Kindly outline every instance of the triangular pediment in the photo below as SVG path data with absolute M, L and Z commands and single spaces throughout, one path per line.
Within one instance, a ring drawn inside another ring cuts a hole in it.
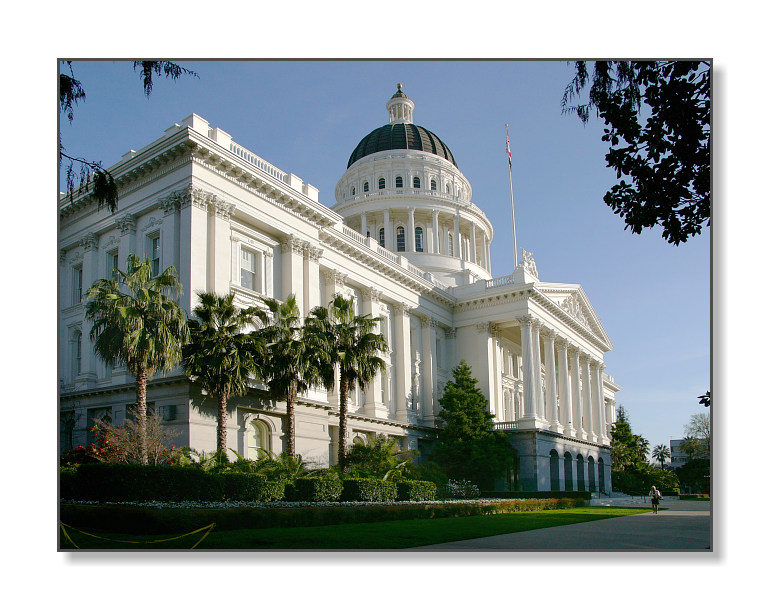
M 538 283 L 534 284 L 539 293 L 555 304 L 559 309 L 571 318 L 589 330 L 600 340 L 612 349 L 612 343 L 600 320 L 583 289 L 579 284 Z

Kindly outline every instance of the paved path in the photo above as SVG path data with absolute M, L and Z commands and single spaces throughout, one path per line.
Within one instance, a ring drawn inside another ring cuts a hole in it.
M 437 551 L 509 551 L 528 550 L 551 551 L 666 551 L 670 550 L 689 551 L 706 551 L 711 549 L 711 521 L 710 502 L 684 501 L 677 500 L 663 500 L 662 509 L 657 515 L 649 513 L 562 526 L 419 547 L 412 550 Z M 640 502 L 611 502 L 612 505 L 645 506 Z

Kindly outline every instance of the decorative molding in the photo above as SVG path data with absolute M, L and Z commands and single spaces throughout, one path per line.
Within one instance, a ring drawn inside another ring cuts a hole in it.
M 370 300 L 374 304 L 379 304 L 382 296 L 382 291 L 377 290 L 372 287 L 364 287 L 360 290 L 364 299 Z
M 89 252 L 97 250 L 98 244 L 98 236 L 93 233 L 88 233 L 80 240 L 79 244 L 83 247 L 85 252 Z
M 575 294 L 571 294 L 560 303 L 559 306 L 572 317 L 586 326 L 589 326 L 589 321 L 578 298 Z
M 323 249 L 313 246 L 308 242 L 303 242 L 303 251 L 306 258 L 311 262 L 318 263 L 320 259 L 323 254 Z

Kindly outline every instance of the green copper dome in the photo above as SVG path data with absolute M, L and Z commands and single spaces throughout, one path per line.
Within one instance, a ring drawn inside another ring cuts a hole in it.
M 356 147 L 350 157 L 347 167 L 364 157 L 381 151 L 406 149 L 426 152 L 434 154 L 447 160 L 457 167 L 457 164 L 448 146 L 434 133 L 420 126 L 410 123 L 397 123 L 385 125 L 374 130 L 364 137 Z

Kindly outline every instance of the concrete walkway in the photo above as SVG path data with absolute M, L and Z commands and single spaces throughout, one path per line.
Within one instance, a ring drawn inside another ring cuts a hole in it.
M 514 551 L 522 550 L 555 551 L 705 551 L 711 550 L 711 519 L 710 502 L 692 501 L 681 501 L 677 499 L 663 499 L 658 515 L 649 513 L 562 526 L 419 547 L 412 550 L 437 551 Z M 618 498 L 592 500 L 591 506 L 620 506 L 649 507 L 649 500 Z

